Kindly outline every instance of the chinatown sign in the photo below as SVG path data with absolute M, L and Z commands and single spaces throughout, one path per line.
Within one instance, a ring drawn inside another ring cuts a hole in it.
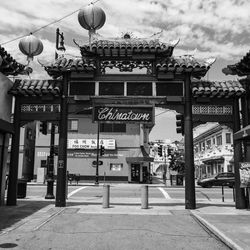
M 94 106 L 93 111 L 93 121 L 106 122 L 117 122 L 122 123 L 120 122 L 131 123 L 147 123 L 153 124 L 154 122 L 154 111 L 153 106 L 145 105 L 146 106 L 142 106 L 114 105 L 105 105 L 101 106 Z

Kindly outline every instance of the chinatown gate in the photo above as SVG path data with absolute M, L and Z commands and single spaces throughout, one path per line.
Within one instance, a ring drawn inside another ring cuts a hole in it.
M 16 80 L 9 94 L 15 95 L 14 126 L 14 134 L 12 138 L 12 142 L 7 200 L 7 205 L 16 205 L 17 193 L 18 159 L 19 155 L 20 127 L 27 123 L 35 120 L 52 122 L 59 126 L 59 140 L 57 174 L 56 197 L 55 205 L 61 207 L 66 206 L 67 141 L 67 133 L 68 115 L 75 114 L 82 114 L 90 109 L 94 110 L 93 117 L 94 122 L 106 122 L 115 121 L 153 123 L 154 108 L 159 107 L 173 110 L 183 115 L 185 143 L 185 209 L 196 209 L 194 166 L 193 139 L 193 127 L 205 122 L 218 122 L 233 128 L 234 133 L 240 129 L 239 104 L 239 98 L 244 95 L 245 90 L 240 83 L 235 81 L 221 82 L 210 82 L 200 80 L 207 72 L 215 59 L 199 60 L 189 55 L 174 57 L 173 52 L 178 41 L 166 43 L 161 42 L 157 39 L 143 39 L 133 38 L 127 33 L 121 38 L 115 39 L 90 40 L 89 44 L 80 46 L 76 43 L 81 53 L 81 58 L 73 58 L 59 57 L 49 65 L 43 65 L 48 74 L 54 79 L 52 80 Z M 240 188 L 239 166 L 241 146 L 235 143 L 234 148 L 235 177 L 236 181 L 236 208 L 245 208 L 244 190 Z M 112 113 L 114 109 L 116 113 Z

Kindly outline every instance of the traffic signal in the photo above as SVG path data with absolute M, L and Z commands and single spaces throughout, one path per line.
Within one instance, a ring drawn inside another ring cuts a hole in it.
M 176 132 L 178 133 L 182 133 L 180 134 L 184 135 L 184 116 L 181 114 L 177 114 L 176 117 Z
M 41 121 L 39 130 L 42 134 L 47 135 L 47 122 L 42 122 Z
M 100 148 L 100 156 L 103 156 L 105 153 L 105 149 L 103 145 L 101 145 Z
M 162 151 L 163 147 L 164 146 L 160 145 L 158 147 L 158 155 L 161 156 L 162 156 Z
M 59 149 L 58 145 L 55 145 L 54 148 L 54 155 L 57 156 L 58 156 Z

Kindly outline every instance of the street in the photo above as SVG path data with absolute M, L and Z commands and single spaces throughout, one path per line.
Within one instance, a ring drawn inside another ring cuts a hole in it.
M 96 202 L 102 203 L 103 187 L 103 183 L 98 186 L 92 185 L 68 185 L 68 199 L 74 201 L 86 201 L 91 203 Z M 160 200 L 163 202 L 169 199 L 178 200 L 185 200 L 185 191 L 184 187 L 174 187 L 168 186 L 164 187 L 155 185 L 149 185 L 149 201 Z M 122 198 L 131 199 L 129 201 L 140 202 L 141 192 L 141 186 L 143 185 L 137 184 L 130 185 L 122 184 L 110 184 L 110 199 L 120 200 L 122 203 Z M 196 197 L 197 201 L 223 201 L 222 191 L 222 187 L 206 188 L 196 187 Z M 44 198 L 46 194 L 46 185 L 27 185 L 27 197 L 38 198 Z M 233 202 L 233 188 L 224 187 L 224 201 Z M 54 195 L 55 193 L 55 187 L 54 189 Z

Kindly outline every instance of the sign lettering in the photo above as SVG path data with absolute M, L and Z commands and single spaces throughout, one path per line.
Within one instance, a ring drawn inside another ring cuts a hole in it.
M 108 122 L 129 122 L 134 123 L 132 122 L 149 123 L 153 123 L 153 107 L 151 106 L 95 106 L 93 110 L 93 120 L 95 121 Z

